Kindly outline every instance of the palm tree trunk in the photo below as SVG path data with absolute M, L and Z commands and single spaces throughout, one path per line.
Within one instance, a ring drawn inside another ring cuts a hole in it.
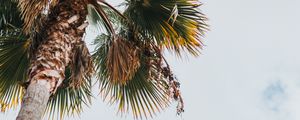
M 50 95 L 55 93 L 56 90 L 60 85 L 65 78 L 65 69 L 70 63 L 72 55 L 72 50 L 76 44 L 80 42 L 85 31 L 86 24 L 85 23 L 87 12 L 86 7 L 86 3 L 82 0 L 63 0 L 52 9 L 50 14 L 46 21 L 42 36 L 43 41 L 41 43 L 37 48 L 37 51 L 35 51 L 30 63 L 29 74 L 29 80 L 30 84 L 26 91 L 25 95 L 23 99 L 21 109 L 18 115 L 17 120 L 40 120 L 42 117 L 48 102 Z
M 40 80 L 35 83 L 30 84 L 28 88 L 27 89 L 26 94 L 23 99 L 21 111 L 19 113 L 17 120 L 40 120 L 42 115 L 43 115 L 45 109 L 49 98 L 50 96 L 50 83 L 45 80 Z

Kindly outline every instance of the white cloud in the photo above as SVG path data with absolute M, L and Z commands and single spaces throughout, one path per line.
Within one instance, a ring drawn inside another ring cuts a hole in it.
M 263 100 L 265 103 L 267 108 L 272 111 L 276 112 L 280 112 L 282 108 L 281 108 L 283 103 L 286 102 L 287 97 L 286 88 L 281 81 L 277 81 L 273 83 L 272 83 L 267 87 L 263 93 Z
M 289 71 L 292 69 L 285 64 L 277 73 L 272 75 L 273 79 L 269 81 L 265 88 L 266 89 L 262 91 L 262 99 L 261 108 L 264 112 L 266 116 L 269 116 L 270 120 L 299 120 L 300 118 L 300 101 L 300 76 L 297 71 Z

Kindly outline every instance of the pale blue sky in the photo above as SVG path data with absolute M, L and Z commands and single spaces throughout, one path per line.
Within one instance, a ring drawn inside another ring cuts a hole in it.
M 204 42 L 206 45 L 200 57 L 180 60 L 166 53 L 175 73 L 182 84 L 182 91 L 186 107 L 186 111 L 181 117 L 175 116 L 176 108 L 176 103 L 165 111 L 158 114 L 153 120 L 300 120 L 300 56 L 298 52 L 300 51 L 300 13 L 300 0 L 295 0 L 201 0 L 205 4 L 201 8 L 204 13 L 210 18 L 209 23 L 211 26 L 211 30 L 206 36 Z M 110 106 L 103 102 L 100 98 L 93 100 L 93 104 L 90 108 L 86 108 L 79 118 L 69 118 L 69 120 L 133 120 L 130 114 L 125 117 L 116 116 L 116 111 L 115 106 Z M 14 119 L 18 112 L 11 111 L 5 114 L 0 114 L 0 119 L 9 120 Z M 115 5 L 123 0 L 106 0 Z

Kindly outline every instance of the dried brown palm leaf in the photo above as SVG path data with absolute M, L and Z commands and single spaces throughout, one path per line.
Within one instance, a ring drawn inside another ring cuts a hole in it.
M 107 58 L 107 62 L 106 62 L 108 70 L 108 74 L 110 79 L 113 83 L 122 84 L 126 84 L 126 82 L 132 78 L 140 66 L 139 53 L 140 50 L 131 43 L 131 42 L 123 40 L 121 37 L 116 37 L 112 42 L 108 52 Z
M 58 0 L 19 0 L 18 6 L 19 6 L 21 13 L 23 21 L 24 19 L 24 24 L 23 28 L 26 35 L 27 34 L 33 29 L 37 31 L 40 25 L 43 20 L 41 14 L 43 14 L 47 15 L 50 11 L 50 9 L 56 5 L 60 1 Z
M 90 54 L 86 45 L 82 40 L 81 42 L 77 43 L 74 48 L 73 51 L 71 63 L 70 69 L 71 67 L 71 76 L 70 80 L 72 81 L 70 85 L 72 87 L 76 88 L 80 87 L 82 83 L 83 83 L 85 79 L 90 79 L 94 71 L 93 66 L 92 59 Z

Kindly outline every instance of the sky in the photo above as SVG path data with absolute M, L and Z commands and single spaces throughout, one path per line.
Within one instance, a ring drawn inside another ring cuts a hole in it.
M 202 51 L 202 55 L 196 58 L 192 57 L 180 59 L 175 57 L 168 53 L 165 53 L 174 72 L 181 83 L 181 89 L 185 102 L 185 111 L 182 116 L 176 116 L 176 103 L 150 120 L 300 120 L 300 55 L 298 54 L 300 42 L 300 13 L 299 0 L 202 0 L 203 6 L 199 7 L 208 17 L 211 30 L 207 33 L 204 39 L 205 46 Z M 116 106 L 111 106 L 104 102 L 99 97 L 93 100 L 92 106 L 85 108 L 84 112 L 78 117 L 66 119 L 68 120 L 132 120 L 131 115 L 123 116 L 116 116 Z M 0 115 L 1 120 L 10 120 L 16 118 L 18 109 Z M 107 2 L 117 5 L 121 0 L 107 0 Z M 92 35 L 88 35 L 88 39 L 93 39 Z

